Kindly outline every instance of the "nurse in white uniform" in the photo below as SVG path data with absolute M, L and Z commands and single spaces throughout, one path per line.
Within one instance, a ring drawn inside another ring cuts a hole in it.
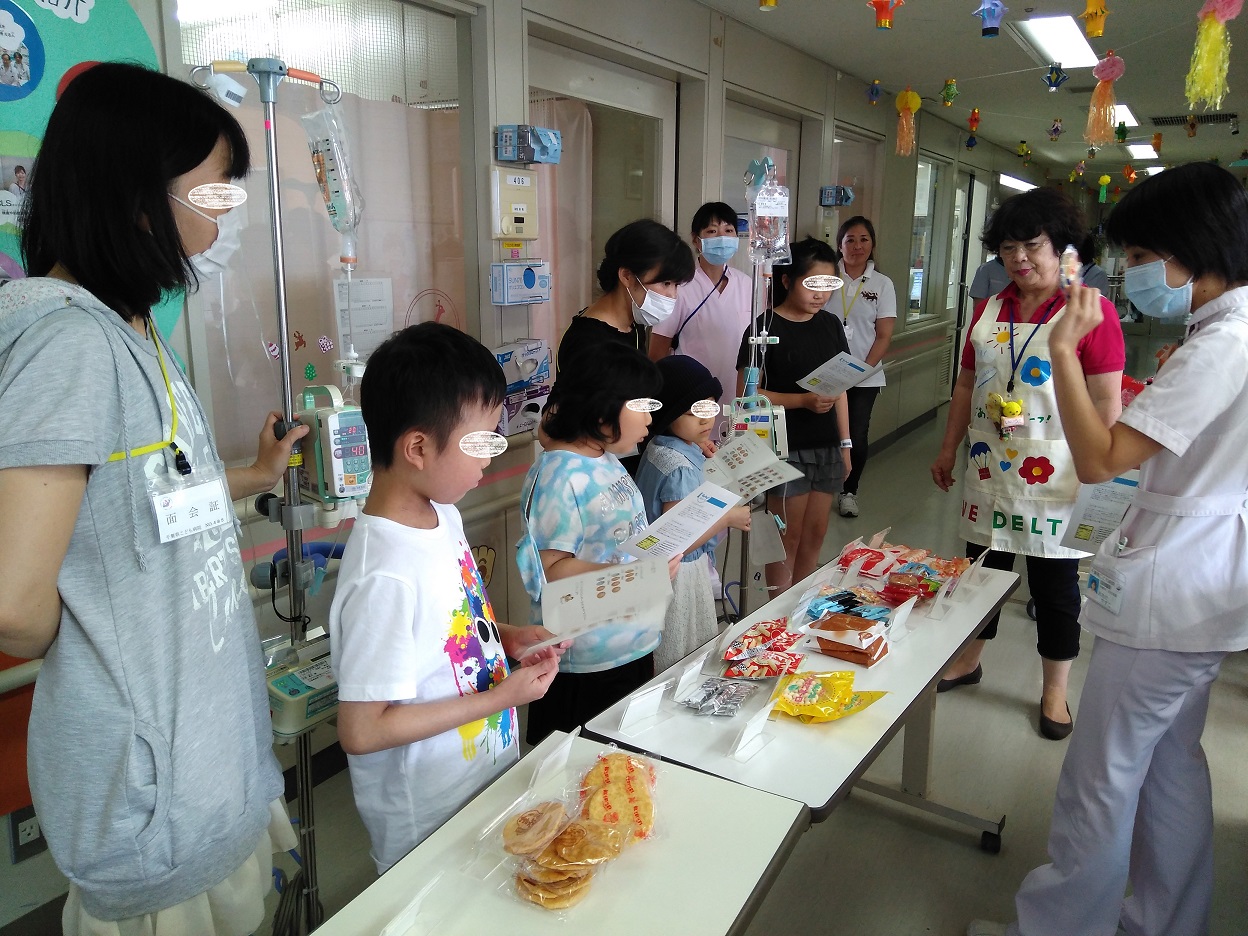
M 1107 429 L 1093 406 L 1075 356 L 1075 346 L 1101 319 L 1098 290 L 1071 286 L 1068 305 L 1049 342 L 1060 415 L 1078 475 L 1084 483 L 1104 482 L 1140 464 L 1139 490 L 1124 519 L 1094 559 L 1081 624 L 1096 637 L 1073 739 L 1060 775 L 1048 847 L 1052 862 L 1029 873 L 1016 897 L 1017 922 L 1006 926 L 978 921 L 968 928 L 968 936 L 1111 936 L 1198 936 L 1209 932 L 1213 879 L 1211 778 L 1200 742 L 1214 679 L 1225 654 L 1248 647 L 1248 386 L 1248 195 L 1231 173 L 1210 163 L 1191 163 L 1152 177 L 1129 192 L 1108 219 L 1108 237 L 1126 248 L 1126 296 L 1146 315 L 1187 318 L 1185 341 L 1113 426 Z

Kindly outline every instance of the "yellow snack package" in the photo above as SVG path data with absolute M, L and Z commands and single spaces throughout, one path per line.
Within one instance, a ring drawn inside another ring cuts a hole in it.
M 850 671 L 831 672 L 803 672 L 781 677 L 773 694 L 774 710 L 797 718 L 804 723 L 821 723 L 839 719 L 865 709 L 887 693 L 880 691 L 853 691 L 854 673 Z

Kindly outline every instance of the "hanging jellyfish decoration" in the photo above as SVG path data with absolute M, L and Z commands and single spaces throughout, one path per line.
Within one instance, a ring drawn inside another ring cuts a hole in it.
M 1129 163 L 1124 166 L 1123 175 L 1129 185 L 1135 183 L 1137 176 L 1137 172 L 1130 163 Z
M 1084 138 L 1091 146 L 1099 147 L 1109 143 L 1114 139 L 1113 119 L 1115 115 L 1115 98 L 1113 82 L 1122 77 L 1125 70 L 1125 64 L 1121 57 L 1115 55 L 1113 50 L 1109 50 L 1105 58 L 1099 61 L 1092 71 L 1098 82 L 1092 94 Z
M 907 86 L 903 92 L 899 93 L 896 99 L 896 106 L 899 116 L 897 127 L 897 135 L 896 154 L 900 156 L 909 156 L 914 152 L 916 137 L 914 114 L 921 108 L 921 97 Z
M 878 105 L 879 100 L 882 95 L 882 87 L 879 79 L 874 79 L 867 89 L 867 98 L 870 105 L 874 106 Z
M 1185 84 L 1186 98 L 1192 111 L 1200 102 L 1207 108 L 1219 109 L 1228 91 L 1227 78 L 1231 45 L 1227 30 L 1226 23 L 1240 14 L 1244 0 L 1206 0 L 1198 13 L 1198 31 Z
M 1058 91 L 1062 84 L 1068 80 L 1068 76 L 1062 68 L 1060 63 L 1054 62 L 1050 66 L 1043 80 L 1050 93 L 1054 93 Z
M 954 100 L 960 93 L 956 85 L 956 80 L 953 78 L 947 78 L 940 95 L 944 107 L 951 107 Z
M 1099 190 L 1098 203 L 1104 203 L 1107 201 L 1108 191 L 1108 184 L 1112 181 L 1110 176 L 1106 174 L 1100 176 L 1097 181 L 1099 186 Z
M 1088 38 L 1099 38 L 1103 37 L 1105 25 L 1105 19 L 1109 14 L 1104 0 L 1087 0 L 1085 11 L 1078 17 L 1085 19 L 1085 33 Z
M 994 38 L 999 35 L 1001 20 L 1008 9 L 1001 0 L 983 0 L 978 9 L 971 14 L 981 18 L 981 37 L 988 38 Z
M 1118 143 L 1123 144 L 1127 142 L 1128 129 L 1125 120 L 1120 122 L 1115 130 L 1115 138 Z
M 965 144 L 966 150 L 972 150 L 977 144 L 977 140 L 976 133 L 978 129 L 980 121 L 980 113 L 978 108 L 973 108 L 967 119 L 968 128 L 970 132 Z
M 877 30 L 891 30 L 893 25 L 893 10 L 904 4 L 904 0 L 868 0 L 867 6 L 875 10 L 875 21 Z
M 1194 114 L 1189 114 L 1185 124 L 1187 136 L 1190 138 L 1194 138 L 1196 136 L 1198 127 L 1198 120 Z
M 1048 131 L 1048 136 L 1051 142 L 1057 142 L 1060 136 L 1065 132 L 1061 117 L 1055 117 Z
M 1152 146 L 1156 154 L 1159 156 L 1162 148 L 1163 134 L 1159 132 L 1153 134 L 1152 141 Z

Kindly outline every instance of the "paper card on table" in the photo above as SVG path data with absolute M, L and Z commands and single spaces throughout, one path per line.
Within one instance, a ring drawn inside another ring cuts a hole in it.
M 648 526 L 623 544 L 625 550 L 639 557 L 659 557 L 666 560 L 686 552 L 731 509 L 741 501 L 739 496 L 713 483 L 704 481 L 697 488 Z
M 909 633 L 907 622 L 917 603 L 917 597 L 913 596 L 893 610 L 890 615 L 888 627 L 889 640 L 893 643 L 897 643 L 904 639 Z
M 729 755 L 738 761 L 747 761 L 754 755 L 771 739 L 763 734 L 772 710 L 771 705 L 765 705 L 745 722 L 730 748 Z
M 702 669 L 711 654 L 709 649 L 697 656 L 684 667 L 673 691 L 673 700 L 681 700 L 695 686 L 702 675 Z
M 1071 516 L 1061 541 L 1061 546 L 1086 552 L 1095 553 L 1103 542 L 1121 523 L 1138 487 L 1139 469 L 1133 469 L 1107 482 L 1093 485 L 1084 484 L 1080 486 Z
M 797 382 L 799 386 L 826 397 L 836 397 L 870 377 L 881 372 L 883 368 L 882 362 L 872 366 L 846 352 L 840 353 Z
M 867 545 L 871 548 L 876 549 L 880 548 L 883 544 L 887 535 L 891 530 L 891 525 L 874 534 L 869 540 Z
M 942 620 L 948 612 L 950 607 L 949 598 L 957 584 L 958 579 L 950 578 L 945 582 L 931 601 L 926 611 L 927 617 L 934 620 Z
M 779 459 L 769 445 L 752 432 L 747 432 L 728 440 L 703 464 L 703 480 L 712 482 L 738 495 L 747 501 L 779 484 L 800 478 L 802 472 L 790 464 Z
M 616 565 L 545 583 L 541 597 L 543 625 L 557 636 L 526 649 L 526 656 L 535 650 L 584 635 L 602 627 L 626 625 L 649 630 L 660 629 L 672 591 L 666 560 L 655 557 L 632 563 Z
M 433 877 L 416 895 L 381 931 L 380 936 L 406 936 L 417 921 L 423 902 L 436 886 L 441 886 L 443 874 L 440 872 Z
M 577 726 L 547 754 L 539 761 L 534 770 L 529 786 L 530 790 L 536 789 L 550 779 L 560 774 L 566 766 L 574 740 L 580 733 L 580 726 Z
M 622 732 L 658 714 L 665 690 L 671 686 L 673 680 L 668 680 L 638 692 L 629 698 L 620 719 L 619 730 Z
M 970 566 L 955 581 L 953 586 L 950 590 L 950 594 L 956 600 L 962 600 L 969 592 L 969 588 L 982 584 L 984 563 L 989 551 L 985 550 L 971 562 Z M 968 588 L 962 588 L 963 584 Z

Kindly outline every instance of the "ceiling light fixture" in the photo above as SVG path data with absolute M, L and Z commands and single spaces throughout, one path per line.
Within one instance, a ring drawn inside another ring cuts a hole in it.
M 1166 167 L 1162 166 L 1150 166 L 1145 168 L 1142 170 L 1151 176 L 1164 171 Z
M 1060 62 L 1065 69 L 1088 67 L 1095 65 L 1099 59 L 1072 16 L 1040 17 L 1004 24 L 1006 28 L 1039 65 L 1047 67 L 1054 62 Z
M 1125 122 L 1127 127 L 1135 127 L 1139 126 L 1138 121 L 1130 109 L 1129 106 L 1123 103 L 1117 103 L 1115 107 L 1114 117 L 1112 122 L 1115 127 L 1120 123 Z
M 759 8 L 760 12 L 765 12 L 772 11 L 776 8 L 778 0 L 759 0 Z
M 1152 159 L 1156 158 L 1156 152 L 1154 148 L 1151 144 L 1127 144 L 1126 147 L 1131 154 L 1131 158 L 1141 160 Z
M 1000 185 L 1020 192 L 1028 191 L 1037 188 L 1036 185 L 1025 180 L 1006 174 L 1000 174 L 999 179 Z

